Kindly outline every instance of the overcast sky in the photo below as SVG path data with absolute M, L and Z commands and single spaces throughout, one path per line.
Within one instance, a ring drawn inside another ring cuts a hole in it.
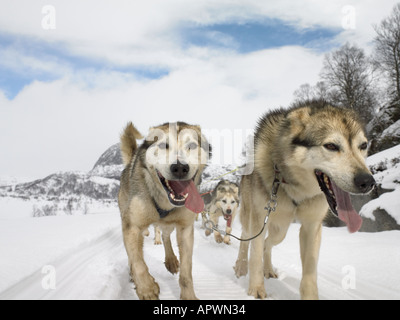
M 318 79 L 324 54 L 348 41 L 358 44 L 369 52 L 375 34 L 372 26 L 388 16 L 396 2 L 392 0 L 369 1 L 363 0 L 328 1 L 294 0 L 115 0 L 111 1 L 97 0 L 0 0 L 0 176 L 40 178 L 57 171 L 90 170 L 98 158 L 108 147 L 117 142 L 123 126 L 131 120 L 144 135 L 149 127 L 168 121 L 184 121 L 202 126 L 207 129 L 251 129 L 262 114 L 269 109 L 288 105 L 293 100 L 293 92 L 303 83 L 315 84 Z

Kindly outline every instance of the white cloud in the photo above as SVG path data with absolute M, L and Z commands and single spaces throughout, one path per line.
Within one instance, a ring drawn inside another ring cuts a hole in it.
M 269 109 L 278 107 L 291 101 L 293 91 L 302 83 L 306 81 L 312 82 L 316 79 L 320 68 L 321 57 L 308 50 L 298 47 L 287 47 L 279 49 L 262 51 L 245 55 L 234 54 L 198 59 L 160 79 L 143 81 L 129 77 L 121 73 L 110 74 L 90 72 L 85 76 L 96 83 L 88 88 L 87 81 L 78 81 L 74 76 L 47 83 L 35 82 L 27 86 L 12 102 L 1 98 L 0 125 L 7 138 L 0 141 L 0 148 L 10 156 L 0 158 L 0 174 L 40 177 L 58 170 L 89 170 L 101 153 L 109 146 L 118 141 L 120 131 L 127 121 L 132 120 L 145 134 L 150 126 L 169 121 L 180 120 L 198 124 L 209 129 L 252 129 L 260 116 Z
M 301 1 L 277 0 L 272 1 L 246 0 L 229 1 L 225 0 L 214 1 L 206 0 L 187 1 L 183 0 L 168 0 L 131 1 L 123 0 L 110 1 L 90 0 L 83 1 L 73 0 L 69 1 L 53 0 L 52 4 L 56 10 L 56 30 L 44 30 L 41 23 L 44 16 L 41 11 L 44 5 L 49 5 L 47 0 L 19 0 L 17 1 L 7 1 L 0 12 L 0 30 L 14 34 L 31 36 L 50 43 L 56 43 L 70 53 L 98 59 L 104 59 L 114 64 L 129 65 L 149 65 L 179 67 L 188 60 L 186 53 L 180 49 L 181 44 L 178 30 L 188 25 L 209 25 L 221 23 L 240 23 L 262 21 L 266 18 L 282 20 L 300 29 L 307 28 L 332 28 L 341 30 L 344 16 L 343 8 L 349 5 L 354 6 L 356 17 L 356 28 L 350 32 L 344 32 L 340 38 L 357 39 L 366 44 L 373 36 L 372 23 L 378 23 L 384 15 L 388 14 L 394 4 L 394 0 L 370 1 L 353 0 L 321 1 L 305 0 Z
M 242 23 L 261 20 L 266 17 L 283 20 L 300 29 L 307 27 L 341 28 L 343 14 L 341 10 L 349 1 L 260 1 L 256 0 L 136 1 L 120 0 L 111 2 L 98 0 L 72 1 L 52 0 L 56 14 L 56 30 L 42 30 L 42 6 L 49 4 L 46 0 L 7 1 L 0 11 L 0 31 L 15 36 L 27 37 L 50 44 L 70 55 L 97 60 L 109 66 L 166 68 L 170 73 L 160 79 L 146 80 L 138 78 L 128 72 L 89 67 L 75 68 L 66 61 L 47 55 L 41 57 L 12 46 L 1 48 L 0 53 L 3 63 L 16 72 L 47 73 L 55 75 L 58 79 L 44 83 L 36 81 L 26 87 L 10 102 L 0 91 L 0 123 L 1 133 L 0 148 L 5 156 L 0 157 L 0 175 L 11 175 L 40 177 L 58 170 L 89 170 L 102 152 L 109 146 L 118 141 L 119 133 L 126 122 L 131 120 L 145 133 L 150 126 L 167 121 L 181 120 L 199 124 L 206 128 L 252 129 L 261 114 L 269 109 L 289 105 L 293 92 L 304 82 L 316 83 L 322 63 L 323 55 L 301 47 L 284 47 L 243 54 L 235 52 L 235 39 L 224 37 L 225 45 L 233 50 L 191 46 L 183 48 L 178 32 L 188 24 L 210 25 L 218 23 Z M 372 23 L 377 23 L 390 12 L 393 2 L 388 0 L 378 2 L 354 0 L 349 3 L 356 8 L 356 28 L 340 34 L 336 41 L 342 43 L 347 40 L 361 41 L 366 46 L 373 36 Z

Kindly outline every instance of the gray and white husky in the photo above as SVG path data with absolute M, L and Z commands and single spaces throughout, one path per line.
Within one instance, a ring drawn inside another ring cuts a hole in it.
M 264 209 L 271 198 L 271 189 L 276 187 L 275 178 L 279 182 L 276 211 L 271 213 L 267 223 L 267 227 L 262 234 L 251 242 L 252 248 L 248 259 L 249 242 L 241 242 L 235 269 L 237 277 L 250 273 L 248 294 L 257 298 L 263 298 L 267 296 L 264 284 L 264 278 L 277 277 L 271 262 L 271 249 L 284 239 L 291 222 L 295 219 L 301 222 L 300 237 L 300 248 L 303 273 L 300 288 L 301 299 L 318 299 L 317 276 L 317 267 L 321 238 L 322 222 L 329 208 L 336 216 L 347 224 L 349 232 L 357 232 L 361 226 L 362 220 L 351 204 L 350 194 L 365 194 L 373 189 L 375 182 L 365 162 L 368 144 L 365 132 L 356 113 L 351 110 L 332 106 L 323 101 L 312 101 L 304 104 L 294 106 L 287 110 L 281 109 L 268 113 L 260 119 L 255 135 L 254 162 L 254 170 L 252 174 L 243 177 L 240 185 L 241 199 L 240 219 L 242 224 L 242 238 L 248 238 L 260 232 L 263 226 L 267 211 Z M 265 239 L 266 230 L 269 236 Z

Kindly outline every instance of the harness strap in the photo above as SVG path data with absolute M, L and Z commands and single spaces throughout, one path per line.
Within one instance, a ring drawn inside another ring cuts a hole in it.
M 278 165 L 274 165 L 275 178 L 281 174 L 281 172 L 277 166 Z M 280 182 L 280 183 L 287 184 L 288 184 L 285 180 L 283 176 Z
M 173 211 L 176 208 L 173 208 L 169 210 L 164 210 L 160 208 L 154 199 L 153 200 L 154 204 L 157 211 L 161 219 L 167 217 L 169 213 Z

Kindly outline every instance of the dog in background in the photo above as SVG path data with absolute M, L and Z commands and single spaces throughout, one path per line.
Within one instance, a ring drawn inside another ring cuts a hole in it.
M 239 188 L 237 184 L 230 182 L 226 180 L 221 180 L 218 184 L 214 190 L 211 195 L 212 196 L 211 201 L 207 206 L 206 211 L 209 215 L 211 221 L 217 226 L 220 218 L 222 216 L 226 222 L 226 233 L 231 233 L 232 229 L 232 225 L 236 215 L 239 204 Z M 223 239 L 221 235 L 218 231 L 214 231 L 214 236 L 217 243 L 223 242 L 230 245 L 230 235 L 225 235 Z M 205 232 L 206 236 L 210 236 L 211 232 L 208 228 Z M 203 224 L 205 223 L 206 217 L 203 216 Z

